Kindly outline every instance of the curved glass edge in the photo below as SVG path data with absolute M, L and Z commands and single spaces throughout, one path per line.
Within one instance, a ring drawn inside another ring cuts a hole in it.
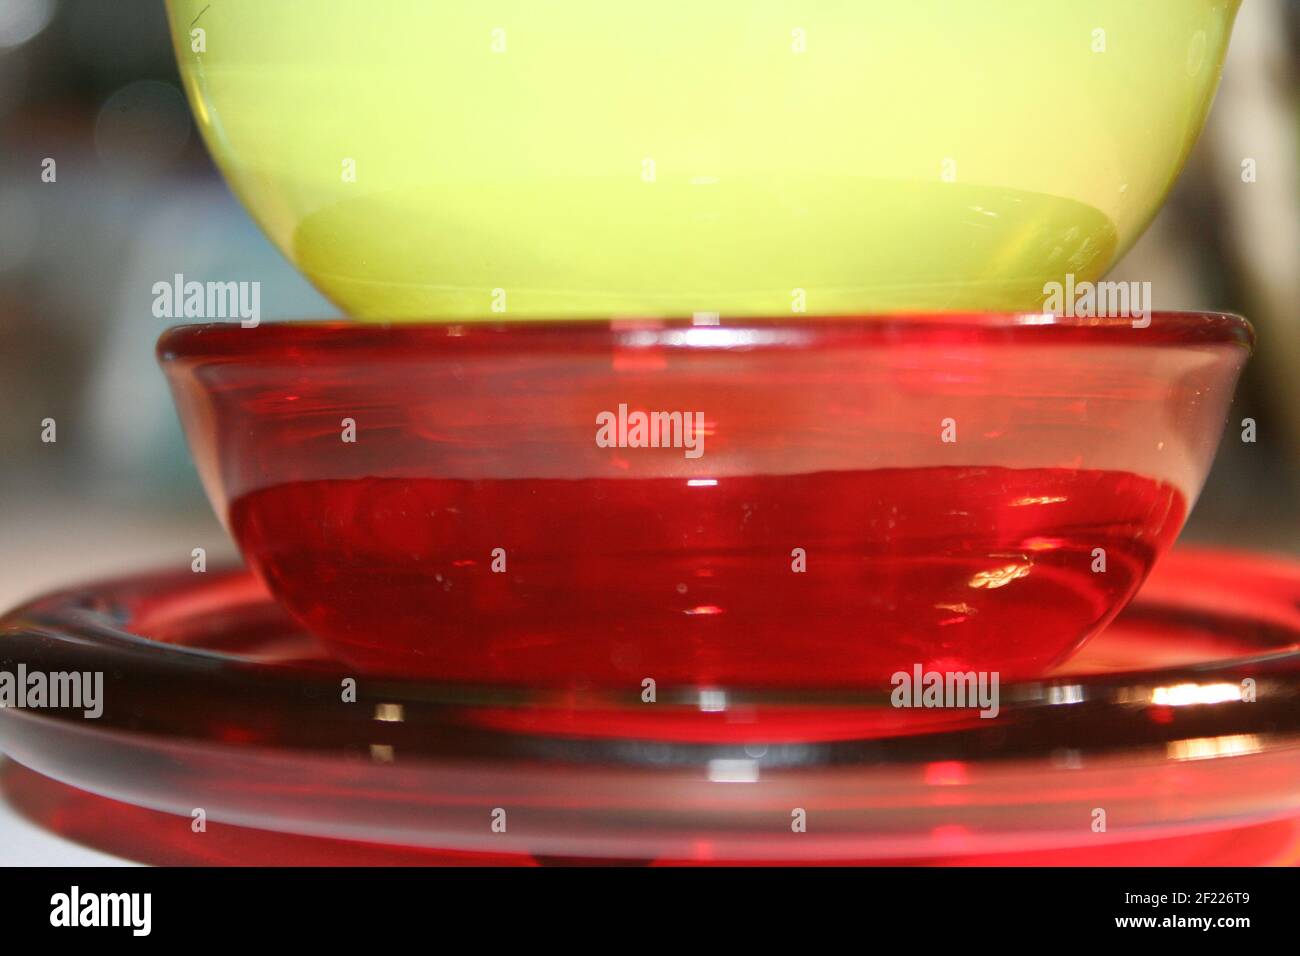
M 156 349 L 163 364 L 189 359 L 230 358 L 292 348 L 298 361 L 306 354 L 329 354 L 399 344 L 415 349 L 491 347 L 572 349 L 641 348 L 728 350 L 776 349 L 877 342 L 939 334 L 966 333 L 978 340 L 1045 343 L 1055 342 L 1165 346 L 1222 343 L 1253 350 L 1256 336 L 1250 323 L 1240 315 L 1216 312 L 1155 312 L 1144 327 L 1127 318 L 1078 317 L 1045 313 L 937 313 L 722 320 L 706 325 L 689 319 L 535 320 L 504 322 L 355 323 L 346 320 L 277 322 L 246 329 L 233 322 L 176 326 L 162 333 Z
M 1233 635 L 1250 653 L 1218 662 L 1119 672 L 1064 674 L 1002 686 L 1000 720 L 966 719 L 881 727 L 878 718 L 897 718 L 886 690 L 838 691 L 665 688 L 656 707 L 656 720 L 687 722 L 689 731 L 658 740 L 640 723 L 619 725 L 620 715 L 645 714 L 638 694 L 456 685 L 378 676 L 364 679 L 364 707 L 336 707 L 342 666 L 323 661 L 270 664 L 216 651 L 162 643 L 132 631 L 137 618 L 174 599 L 181 622 L 227 606 L 237 615 L 270 605 L 246 571 L 209 574 L 201 594 L 189 575 L 126 579 L 115 584 L 66 591 L 29 603 L 0 619 L 0 669 L 35 664 L 50 671 L 101 670 L 118 686 L 93 730 L 210 742 L 214 725 L 232 740 L 259 739 L 276 748 L 308 752 L 350 751 L 372 744 L 379 714 L 400 712 L 413 733 L 403 747 L 406 758 L 492 759 L 528 755 L 554 762 L 652 766 L 667 759 L 687 765 L 746 755 L 746 743 L 770 740 L 762 759 L 769 767 L 1043 758 L 1065 751 L 1091 755 L 1126 754 L 1140 760 L 1177 758 L 1189 740 L 1205 741 L 1203 757 L 1294 747 L 1300 738 L 1300 627 L 1275 615 L 1175 606 L 1172 620 Z M 713 739 L 691 729 L 703 719 L 725 718 L 728 709 L 748 721 L 747 741 Z M 80 711 L 0 712 L 0 716 L 86 726 Z M 833 739 L 799 739 L 800 724 L 830 718 L 845 730 Z M 1133 613 L 1160 616 L 1165 605 L 1139 600 Z M 1238 743 L 1216 750 L 1215 740 Z

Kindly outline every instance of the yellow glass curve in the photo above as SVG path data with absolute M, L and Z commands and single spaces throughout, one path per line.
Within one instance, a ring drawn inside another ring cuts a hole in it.
M 356 318 L 453 320 L 641 316 L 834 314 L 923 309 L 1031 309 L 1041 306 L 1045 281 L 1096 280 L 1136 238 L 1164 199 L 1205 119 L 1239 0 L 658 0 L 654 3 L 514 0 L 168 0 L 175 45 L 186 89 L 207 145 L 235 191 L 277 246 L 325 293 Z

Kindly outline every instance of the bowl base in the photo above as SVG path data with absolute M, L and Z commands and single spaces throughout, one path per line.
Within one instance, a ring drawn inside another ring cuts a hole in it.
M 452 681 L 555 687 L 639 688 L 646 679 L 662 687 L 694 684 L 741 688 L 886 686 L 897 672 L 998 672 L 1004 680 L 1035 677 L 1073 651 L 1128 601 L 1181 526 L 1186 511 L 1183 495 L 1167 483 L 1121 472 L 1058 468 L 932 467 L 697 479 L 677 478 L 461 480 L 369 478 L 281 484 L 236 499 L 229 510 L 232 533 L 278 599 L 340 656 L 362 672 L 416 675 Z

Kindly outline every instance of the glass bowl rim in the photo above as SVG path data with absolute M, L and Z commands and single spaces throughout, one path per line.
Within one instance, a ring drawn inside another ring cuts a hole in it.
M 156 355 L 164 365 L 188 359 L 231 359 L 291 348 L 296 356 L 388 348 L 399 345 L 417 352 L 476 347 L 516 347 L 538 350 L 602 351 L 612 347 L 716 351 L 746 351 L 832 345 L 846 348 L 904 343 L 960 334 L 970 343 L 1020 345 L 1068 344 L 1170 346 L 1235 345 L 1253 352 L 1256 334 L 1247 319 L 1235 313 L 1208 311 L 1153 311 L 1148 326 L 1134 326 L 1132 318 L 1075 316 L 1027 312 L 935 312 L 721 319 L 616 318 L 595 320 L 562 319 L 363 322 L 347 319 L 271 321 L 245 328 L 236 320 L 173 326 L 160 334 Z

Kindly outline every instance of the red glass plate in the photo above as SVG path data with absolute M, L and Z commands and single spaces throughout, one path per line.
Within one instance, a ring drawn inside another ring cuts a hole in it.
M 278 835 L 243 858 L 265 862 L 274 851 L 316 862 L 516 862 L 588 860 L 683 862 L 1288 862 L 1295 854 L 1300 801 L 1300 565 L 1285 560 L 1205 550 L 1171 555 L 1128 611 L 1077 656 L 1043 679 L 1002 685 L 1000 715 L 990 720 L 952 711 L 898 711 L 881 692 L 680 689 L 648 705 L 634 693 L 506 688 L 358 676 L 288 618 L 247 572 L 139 578 L 64 592 L 31 603 L 0 620 L 0 670 L 103 671 L 106 709 L 97 721 L 69 711 L 0 709 L 0 747 L 27 767 L 95 798 L 20 773 L 10 774 L 11 799 L 57 828 L 94 842 L 88 819 L 137 831 L 162 859 L 236 859 L 267 830 Z M 98 810 L 72 824 L 36 809 L 43 800 Z M 190 814 L 199 807 L 223 836 L 218 844 L 190 831 Z M 357 702 L 343 701 L 344 680 L 357 678 Z

